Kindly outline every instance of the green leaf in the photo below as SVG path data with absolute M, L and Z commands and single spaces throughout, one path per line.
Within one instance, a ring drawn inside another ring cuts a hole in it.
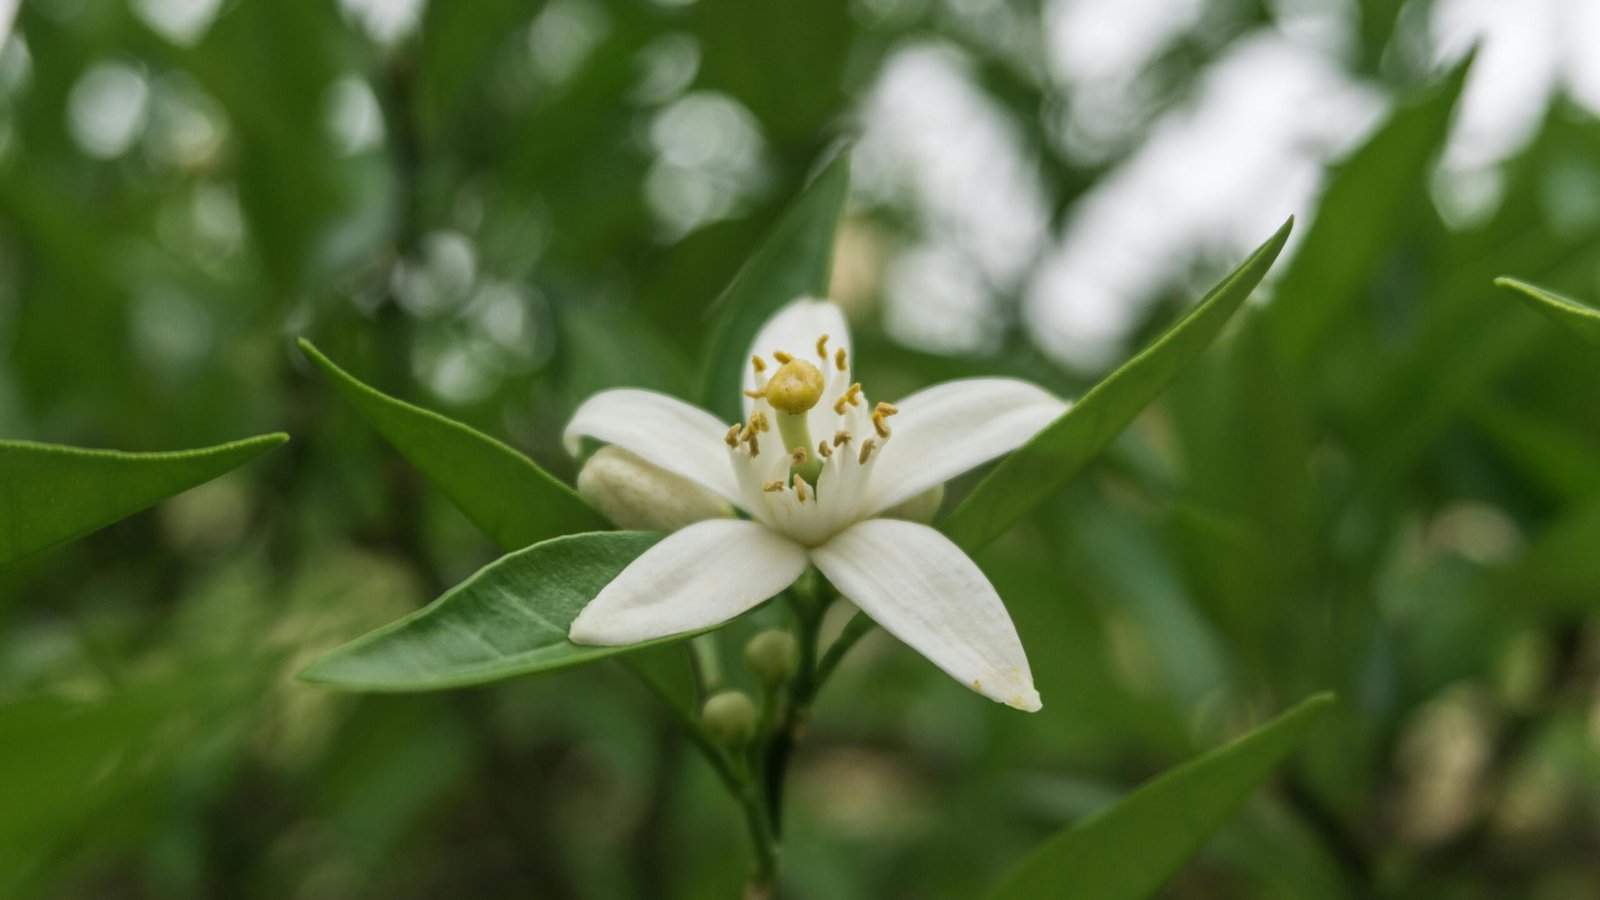
M 1376 269 L 1392 254 L 1394 245 L 1412 234 L 1413 215 L 1426 204 L 1425 187 L 1433 160 L 1449 132 L 1451 120 L 1474 55 L 1470 54 L 1445 77 L 1396 109 L 1367 142 L 1334 170 L 1309 229 L 1277 288 L 1272 310 L 1286 357 L 1291 364 L 1302 365 L 1344 316 L 1357 312 L 1362 293 L 1374 283 Z
M 687 638 L 685 634 L 647 643 L 616 647 L 577 645 L 566 639 L 570 624 L 586 604 L 632 561 L 661 538 L 658 534 L 634 532 L 598 532 L 553 538 L 508 555 L 486 567 L 421 610 L 333 650 L 300 673 L 300 679 L 345 689 L 376 691 L 418 691 L 460 687 L 555 670 Z
M 835 237 L 848 193 L 849 181 L 849 157 L 841 154 L 816 179 L 767 236 L 713 306 L 717 316 L 707 348 L 702 384 L 704 405 L 729 422 L 741 418 L 740 397 L 744 356 L 764 321 L 785 304 L 802 296 L 825 297 L 829 286 Z
M 298 344 L 308 359 L 329 377 L 343 396 L 403 455 L 448 496 L 463 513 L 503 549 L 517 549 L 560 535 L 606 528 L 608 524 L 572 490 L 522 454 L 503 443 L 461 423 L 381 393 L 346 373 L 303 338 Z
M 1563 326 L 1591 343 L 1600 344 L 1600 309 L 1563 296 L 1508 277 L 1495 279 L 1496 285 L 1513 291 L 1531 307 L 1551 320 Z
M 281 432 L 189 451 L 142 453 L 87 449 L 20 441 L 0 441 L 0 567 L 35 552 L 81 537 L 167 498 L 215 478 L 238 467 L 289 439 Z
M 1320 693 L 1235 742 L 1205 754 L 1141 786 L 1125 799 L 1048 839 L 1020 863 L 989 896 L 990 900 L 1032 900 L 1043 897 L 1090 898 L 1097 900 L 1140 900 L 1156 893 L 1238 809 L 1253 790 L 1279 765 L 1333 705 L 1333 695 Z
M 1267 272 L 1285 243 L 1293 223 L 1293 218 L 1211 291 L 1202 302 L 1156 342 L 1101 381 L 1065 413 L 998 464 L 948 517 L 942 526 L 951 539 L 970 552 L 982 547 L 1066 484 L 1145 408 L 1183 368 L 1208 347 Z

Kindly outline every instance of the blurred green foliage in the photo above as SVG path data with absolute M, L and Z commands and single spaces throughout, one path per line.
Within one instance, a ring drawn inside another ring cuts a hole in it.
M 1062 4 L 864 0 L 808 3 L 427 2 L 415 27 L 387 39 L 364 3 L 228 0 L 193 32 L 156 0 L 26 0 L 0 60 L 0 437 L 158 451 L 283 429 L 296 439 L 241 470 L 77 542 L 0 569 L 0 895 L 23 897 L 692 897 L 737 895 L 746 864 L 737 812 L 640 683 L 610 663 L 487 688 L 413 697 L 352 697 L 293 682 L 292 673 L 332 646 L 415 609 L 499 554 L 495 546 L 366 425 L 293 346 L 303 334 L 369 384 L 501 437 L 571 483 L 559 427 L 587 393 L 624 383 L 695 395 L 712 302 L 829 150 L 892 111 L 865 103 L 888 61 L 930 41 L 950 52 L 1031 169 L 1053 239 L 1229 51 L 1317 3 L 1206 2 L 1141 69 L 1110 154 L 1084 154 L 1059 120 L 1090 101 L 1050 77 L 1041 35 Z M 1456 215 L 1435 173 L 1468 70 L 1434 66 L 1426 0 L 1326 4 L 1353 27 L 1341 66 L 1394 104 L 1367 140 L 1336 165 L 1266 293 L 1096 464 L 977 557 L 1014 613 L 1046 707 L 1031 717 L 983 703 L 882 634 L 865 638 L 826 691 L 794 772 L 784 887 L 795 897 L 977 897 L 1047 835 L 1319 689 L 1342 696 L 1298 758 L 1169 888 L 1173 897 L 1586 898 L 1600 890 L 1600 748 L 1595 601 L 1600 594 L 1600 356 L 1491 283 L 1506 274 L 1590 303 L 1600 294 L 1600 121 L 1556 95 L 1528 141 L 1497 167 L 1498 199 L 1477 216 Z M 858 366 L 889 395 L 953 376 L 1004 372 L 1077 396 L 1098 376 L 1050 361 L 1015 284 L 997 283 L 983 322 L 994 341 L 957 354 L 919 348 L 891 328 L 884 294 L 893 257 L 933 229 L 925 207 L 858 173 L 832 292 L 854 311 Z M 752 153 L 675 158 L 674 130 L 756 135 Z M 1159 334 L 1196 293 L 1183 276 L 1140 314 L 1131 345 Z M 1241 257 L 1218 245 L 1190 273 L 1203 287 Z M 750 686 L 728 635 L 727 678 Z

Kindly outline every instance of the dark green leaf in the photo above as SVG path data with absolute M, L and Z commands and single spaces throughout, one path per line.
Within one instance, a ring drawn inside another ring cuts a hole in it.
M 308 341 L 300 340 L 300 348 L 311 362 L 328 375 L 343 396 L 403 455 L 447 495 L 469 519 L 505 550 L 520 548 L 559 535 L 605 528 L 607 524 L 573 491 L 522 454 L 495 439 L 454 420 L 388 396 L 360 382 L 334 364 Z
M 1512 290 L 1532 308 L 1591 343 L 1600 344 L 1600 309 L 1511 278 L 1503 277 L 1495 280 L 1495 285 Z
M 271 434 L 207 448 L 178 452 L 132 453 L 15 441 L 0 441 L 0 567 L 32 553 L 83 536 L 157 502 L 218 477 L 288 440 L 287 434 Z
M 706 352 L 702 394 L 705 406 L 730 421 L 740 418 L 740 380 L 745 354 L 764 321 L 785 304 L 802 296 L 825 297 L 829 285 L 835 236 L 848 193 L 850 179 L 848 156 L 840 155 L 816 179 L 760 245 L 714 305 L 717 317 Z
M 1203 755 L 1147 783 L 1120 802 L 1049 839 L 1021 862 L 990 895 L 990 900 L 1034 900 L 1048 897 L 1138 900 L 1152 896 L 1189 860 L 1300 742 L 1313 724 L 1325 715 L 1334 702 L 1331 693 L 1313 697 L 1233 743 Z
M 624 568 L 659 539 L 657 534 L 633 532 L 599 532 L 554 538 L 513 553 L 494 562 L 423 609 L 330 652 L 299 674 L 304 680 L 347 689 L 377 691 L 420 691 L 466 686 L 559 669 L 685 638 L 689 635 L 622 647 L 582 646 L 566 640 L 570 624 L 586 604 Z
M 1001 462 L 946 519 L 943 528 L 957 544 L 970 551 L 983 546 L 1049 496 L 1054 494 L 1082 469 L 1155 398 L 1178 373 L 1208 347 L 1266 273 L 1281 250 L 1293 224 L 1292 219 L 1219 284 L 1198 305 L 1161 338 L 1094 387 L 1058 419 Z
M 1408 233 L 1408 210 L 1424 200 L 1429 169 L 1446 135 L 1472 59 L 1470 54 L 1443 81 L 1397 109 L 1373 136 L 1335 170 L 1323 195 L 1315 217 L 1277 289 L 1272 309 L 1286 356 L 1291 364 L 1302 364 L 1342 317 L 1357 310 L 1357 301 L 1373 282 L 1376 268 L 1387 258 L 1400 235 Z

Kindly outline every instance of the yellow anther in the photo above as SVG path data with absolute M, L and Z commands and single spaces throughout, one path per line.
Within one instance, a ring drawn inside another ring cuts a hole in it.
M 809 455 L 806 448 L 802 446 L 796 446 L 791 453 L 791 465 L 797 467 L 805 464 L 809 458 Z
M 756 373 L 761 373 L 766 370 L 767 366 L 766 362 L 758 355 L 752 355 L 752 364 Z
M 831 457 L 833 451 L 827 441 L 823 440 L 818 442 L 818 455 L 824 459 Z
M 846 392 L 846 398 L 851 406 L 858 406 L 861 400 L 862 388 L 861 384 L 859 382 L 851 384 Z
M 781 479 L 775 479 L 764 483 L 762 489 L 765 492 L 779 492 L 785 489 L 785 482 Z
M 846 370 L 847 366 L 847 354 L 844 347 L 839 347 L 835 353 L 834 361 L 837 369 L 842 372 Z
M 751 456 L 755 456 L 759 454 L 758 430 L 753 422 L 745 426 L 740 436 L 740 440 L 748 444 Z
M 793 477 L 793 485 L 797 498 L 800 503 L 804 503 L 808 496 L 806 481 L 797 473 Z
M 766 387 L 751 389 L 747 389 L 743 391 L 744 395 L 753 399 L 759 399 L 766 395 Z
M 869 438 L 862 443 L 858 458 L 858 463 L 864 465 L 868 460 L 876 446 L 876 440 Z
M 900 411 L 892 404 L 885 402 L 880 402 L 874 407 L 874 412 L 887 416 L 896 414 Z
M 779 350 L 773 351 L 773 356 L 780 365 L 786 364 L 792 361 L 793 357 L 785 351 Z
M 790 359 L 783 364 L 769 381 L 765 389 L 766 398 L 773 407 L 783 412 L 796 415 L 812 409 L 821 397 L 824 387 L 824 380 L 820 371 L 808 362 Z
M 845 407 L 847 403 L 847 395 L 841 395 L 834 403 L 833 408 L 836 414 L 843 415 L 845 411 Z
M 886 423 L 886 416 L 884 413 L 875 411 L 871 416 L 873 426 L 879 437 L 887 439 L 891 436 L 891 432 Z
M 849 444 L 853 436 L 847 431 L 841 430 L 834 435 L 832 442 L 835 447 Z
M 764 411 L 756 411 L 751 418 L 750 423 L 758 432 L 765 432 L 770 430 L 770 425 L 768 417 Z
M 829 334 L 822 334 L 819 338 L 816 344 L 816 350 L 819 357 L 826 363 L 828 356 L 826 345 L 829 339 Z
M 730 428 L 725 437 L 725 443 L 732 448 L 736 448 L 740 441 L 740 436 L 741 426 L 738 424 L 733 424 Z

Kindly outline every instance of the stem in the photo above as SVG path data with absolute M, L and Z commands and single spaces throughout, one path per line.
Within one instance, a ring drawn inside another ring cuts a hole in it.
M 812 705 L 818 685 L 817 645 L 824 604 L 809 602 L 812 598 L 797 597 L 794 605 L 797 613 L 800 660 L 796 680 L 790 688 L 788 701 L 774 728 L 762 768 L 766 802 L 774 838 L 781 838 L 784 789 L 788 765 L 795 745 L 799 741 L 810 718 Z
M 875 623 L 864 613 L 857 612 L 830 646 L 818 665 L 815 680 L 815 691 L 819 692 L 845 655 L 858 641 L 875 627 Z

